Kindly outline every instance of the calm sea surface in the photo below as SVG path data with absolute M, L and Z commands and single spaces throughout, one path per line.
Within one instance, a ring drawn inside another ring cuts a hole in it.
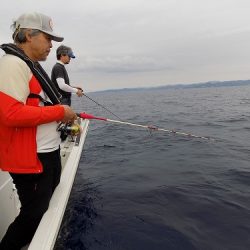
M 171 90 L 150 90 L 92 93 L 88 96 L 107 107 L 124 120 L 145 125 L 155 125 L 159 127 L 213 138 L 217 141 L 210 141 L 154 131 L 151 133 L 145 129 L 99 121 L 91 121 L 80 164 L 55 249 L 122 250 L 173 250 L 177 249 L 226 250 L 250 250 L 250 85 L 239 87 L 199 88 Z M 74 106 L 77 111 L 83 111 L 112 119 L 118 119 L 84 97 L 74 99 Z

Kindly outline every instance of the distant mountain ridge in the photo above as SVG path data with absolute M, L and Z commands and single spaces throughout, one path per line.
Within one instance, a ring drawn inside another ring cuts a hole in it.
M 199 83 L 183 84 L 164 85 L 160 86 L 152 87 L 145 87 L 129 88 L 115 89 L 111 89 L 99 91 L 94 91 L 97 92 L 107 92 L 126 91 L 147 90 L 155 89 L 153 90 L 162 89 L 178 89 L 197 88 L 202 88 L 221 87 L 226 87 L 239 86 L 243 86 L 250 85 L 250 80 L 231 80 L 229 81 L 212 81 Z
M 233 80 L 229 81 L 212 81 L 201 83 L 184 84 L 180 84 L 165 86 L 162 87 L 167 88 L 169 87 L 172 88 L 201 88 L 218 87 L 224 87 L 239 86 L 243 86 L 250 85 L 250 80 Z M 160 85 L 159 88 L 161 88 Z M 157 86 L 156 88 L 158 88 Z

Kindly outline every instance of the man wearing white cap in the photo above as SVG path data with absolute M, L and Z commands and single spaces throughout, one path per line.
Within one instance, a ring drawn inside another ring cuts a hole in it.
M 51 79 L 52 81 L 58 89 L 62 96 L 62 103 L 70 106 L 71 104 L 71 94 L 73 93 L 77 94 L 78 97 L 82 97 L 83 93 L 82 89 L 79 87 L 72 87 L 70 84 L 70 80 L 68 74 L 66 70 L 65 65 L 70 63 L 71 58 L 75 58 L 75 56 L 71 48 L 67 46 L 63 45 L 62 45 L 57 48 L 56 53 L 57 59 L 57 63 L 53 66 L 51 74 Z
M 8 229 L 0 244 L 0 249 L 19 249 L 30 242 L 44 213 L 47 209 L 53 192 L 60 181 L 61 170 L 60 151 L 60 134 L 57 130 L 58 122 L 71 122 L 76 118 L 76 114 L 69 106 L 60 104 L 60 100 L 61 96 L 39 63 L 39 61 L 45 61 L 52 47 L 52 40 L 61 42 L 63 37 L 56 35 L 53 30 L 51 18 L 45 15 L 38 13 L 28 13 L 20 16 L 13 24 L 13 36 L 14 44 L 2 44 L 0 48 L 4 50 L 6 54 L 0 60 L 0 142 L 0 170 L 9 172 L 17 189 L 21 205 L 20 212 Z

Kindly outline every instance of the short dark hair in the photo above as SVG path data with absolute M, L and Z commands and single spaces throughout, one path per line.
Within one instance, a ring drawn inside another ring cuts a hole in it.
M 60 56 L 64 56 L 67 55 L 72 58 L 76 58 L 75 57 L 71 48 L 67 46 L 63 45 L 61 45 L 57 48 L 56 53 L 56 55 L 58 60 L 62 57 Z
M 30 32 L 30 36 L 35 36 L 42 32 L 41 31 L 36 29 L 30 29 L 23 28 L 19 29 L 16 29 L 13 34 L 12 37 L 15 43 L 25 43 L 27 41 L 26 34 L 29 30 Z

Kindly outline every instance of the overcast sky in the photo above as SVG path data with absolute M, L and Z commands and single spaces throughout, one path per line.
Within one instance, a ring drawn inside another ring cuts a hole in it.
M 54 24 L 54 31 L 66 38 L 62 44 L 71 46 L 76 56 L 67 67 L 71 80 L 72 85 L 80 85 L 86 91 L 134 87 L 168 85 L 183 83 L 194 83 L 219 80 L 227 80 L 250 79 L 250 0 L 72 0 L 67 2 L 60 0 L 45 0 L 41 1 L 27 0 L 8 0 L 5 5 L 1 4 L 0 13 L 0 43 L 12 42 L 11 37 L 12 33 L 10 26 L 13 20 L 23 13 L 35 11 L 51 16 Z M 60 44 L 54 41 L 52 50 L 47 60 L 43 65 L 49 75 L 56 58 L 55 51 Z

